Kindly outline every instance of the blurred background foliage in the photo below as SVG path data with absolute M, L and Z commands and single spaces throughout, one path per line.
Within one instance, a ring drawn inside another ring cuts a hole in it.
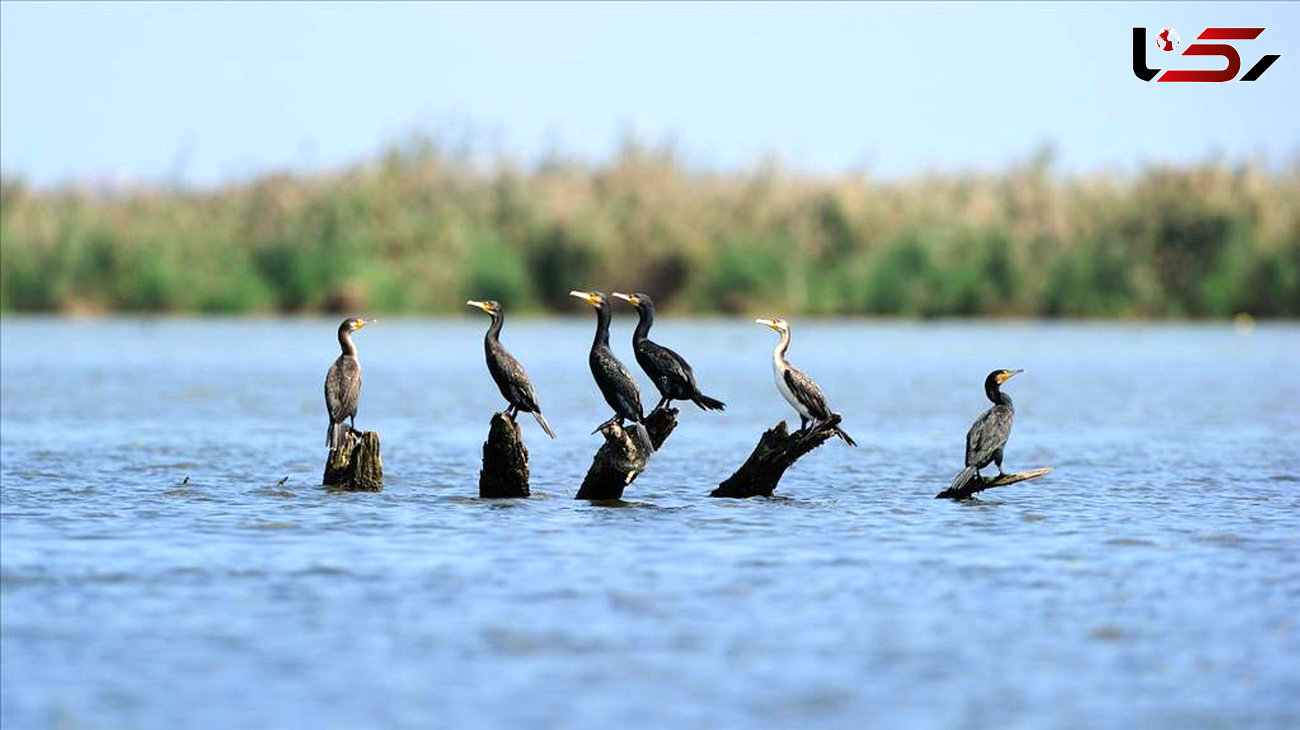
M 998 173 L 924 174 L 905 180 L 874 180 L 866 174 L 816 175 L 788 171 L 772 160 L 732 172 L 694 170 L 671 145 L 649 146 L 630 139 L 608 162 L 593 163 L 553 157 L 528 168 L 505 161 L 485 164 L 418 137 L 350 168 L 330 173 L 273 174 L 215 189 L 158 186 L 34 189 L 12 176 L 0 181 L 0 306 L 6 311 L 91 312 L 459 312 L 466 298 L 496 298 L 514 311 L 570 309 L 570 288 L 651 292 L 663 308 L 678 311 L 941 316 L 1220 317 L 1242 313 L 1268 317 L 1300 316 L 1300 164 L 1284 169 L 1210 162 L 1190 167 L 1149 167 L 1129 175 L 1055 173 L 1046 153 Z

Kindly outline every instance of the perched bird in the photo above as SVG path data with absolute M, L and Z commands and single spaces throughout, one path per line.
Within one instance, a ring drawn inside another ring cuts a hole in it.
M 519 362 L 504 348 L 499 339 L 504 319 L 502 307 L 498 302 L 491 300 L 485 301 L 469 300 L 466 305 L 480 309 L 491 317 L 491 322 L 484 339 L 487 367 L 502 395 L 510 404 L 504 413 L 513 420 L 518 410 L 531 413 L 546 434 L 553 439 L 557 438 L 543 415 L 537 401 L 534 389 L 527 373 Z
M 589 363 L 593 376 L 605 399 L 614 412 L 614 416 L 596 429 L 597 431 L 609 424 L 616 422 L 622 425 L 624 421 L 631 421 L 643 448 L 649 453 L 655 450 L 643 422 L 644 417 L 638 388 L 630 372 L 615 356 L 609 346 L 609 330 L 611 318 L 610 304 L 601 292 L 570 291 L 570 295 L 582 299 L 596 309 L 597 325 L 589 356 Z
M 628 294 L 614 292 L 612 296 L 625 300 L 638 310 L 639 320 L 633 336 L 633 347 L 636 359 L 659 391 L 661 398 L 653 410 L 670 405 L 671 400 L 690 400 L 702 409 L 725 410 L 725 403 L 704 395 L 699 391 L 691 366 L 677 353 L 648 339 L 648 334 L 654 322 L 655 308 L 653 300 L 644 293 Z
M 358 407 L 361 383 L 361 372 L 357 349 L 350 334 L 376 321 L 350 317 L 340 324 L 337 334 L 342 353 L 328 370 L 324 385 L 325 398 L 329 419 L 326 443 L 332 451 L 345 445 L 350 430 L 355 430 L 355 417 Z
M 758 319 L 754 321 L 771 328 L 780 334 L 780 340 L 773 353 L 773 367 L 776 386 L 783 396 L 801 416 L 801 431 L 813 428 L 830 419 L 833 415 L 828 406 L 824 394 L 812 379 L 788 363 L 785 357 L 791 338 L 789 325 L 784 319 Z M 852 438 L 836 425 L 834 432 L 850 446 L 857 446 Z
M 959 489 L 967 484 L 971 479 L 982 478 L 978 471 L 992 462 L 997 464 L 999 476 L 1003 475 L 1002 466 L 1004 448 L 1010 434 L 1014 417 L 1014 407 L 1011 398 L 1000 390 L 1002 384 L 1024 370 L 1020 369 L 1012 370 L 1000 369 L 992 371 L 986 378 L 984 386 L 986 395 L 993 405 L 976 419 L 968 433 L 966 440 L 965 467 L 955 478 L 950 489 Z

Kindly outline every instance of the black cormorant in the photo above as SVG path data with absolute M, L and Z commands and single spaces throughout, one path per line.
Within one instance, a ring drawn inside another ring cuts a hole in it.
M 358 407 L 361 382 L 361 372 L 357 349 L 350 334 L 374 322 L 358 318 L 348 318 L 340 324 L 337 334 L 342 353 L 328 370 L 324 385 L 325 400 L 329 417 L 329 426 L 327 430 L 327 445 L 332 451 L 345 445 L 349 430 L 355 430 L 355 417 Z
M 984 388 L 988 398 L 994 405 L 977 418 L 968 433 L 966 441 L 965 467 L 954 480 L 950 489 L 959 489 L 973 478 L 982 478 L 978 471 L 990 463 L 996 463 L 1000 477 L 1002 474 L 1003 449 L 1010 435 L 1014 417 L 1014 407 L 1011 398 L 1000 390 L 1002 384 L 1024 370 L 999 369 L 991 372 L 986 378 Z
M 504 413 L 514 421 L 517 410 L 532 413 L 540 426 L 550 438 L 555 439 L 555 435 L 544 417 L 538 404 L 533 386 L 527 373 L 518 361 L 504 348 L 499 339 L 504 319 L 500 303 L 491 300 L 485 301 L 469 300 L 466 305 L 476 307 L 491 316 L 491 323 L 485 336 L 484 344 L 488 369 L 503 396 L 510 404 Z
M 777 388 L 785 398 L 801 417 L 801 431 L 814 427 L 830 419 L 833 415 L 828 406 L 824 394 L 812 379 L 789 364 L 785 357 L 791 338 L 789 325 L 784 319 L 756 319 L 757 323 L 768 326 L 780 334 L 780 340 L 773 353 L 773 369 Z M 836 425 L 835 433 L 850 446 L 857 446 L 852 438 Z
M 701 394 L 699 390 L 691 367 L 678 353 L 647 338 L 654 321 L 655 309 L 653 300 L 644 293 L 628 294 L 613 292 L 613 296 L 627 301 L 638 310 L 639 320 L 633 336 L 633 347 L 636 359 L 658 389 L 661 398 L 653 410 L 670 405 L 670 400 L 690 400 L 702 409 L 725 410 L 725 403 Z
M 630 372 L 614 355 L 609 346 L 609 329 L 611 317 L 610 303 L 601 292 L 570 291 L 570 295 L 582 299 L 595 308 L 597 316 L 597 325 L 589 356 L 589 363 L 592 374 L 605 399 L 614 412 L 614 416 L 599 427 L 597 431 L 610 423 L 617 422 L 622 425 L 625 420 L 632 422 L 642 446 L 648 451 L 654 450 L 649 434 L 643 424 L 644 417 L 638 388 Z

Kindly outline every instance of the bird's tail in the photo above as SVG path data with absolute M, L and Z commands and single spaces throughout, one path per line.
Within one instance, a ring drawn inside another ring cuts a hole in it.
M 539 409 L 532 412 L 536 420 L 545 433 L 553 440 L 556 439 L 556 436 Z
M 973 466 L 967 466 L 955 477 L 948 491 L 951 491 L 963 489 L 977 474 L 977 469 Z
M 707 410 L 713 410 L 720 411 L 725 410 L 725 403 L 702 394 L 697 391 L 691 399 L 699 408 Z
M 641 446 L 647 454 L 652 453 L 656 450 L 651 439 L 649 432 L 641 422 L 633 422 L 632 425 Z
M 327 429 L 327 445 L 331 451 L 341 448 L 346 444 L 348 433 L 348 425 L 342 422 L 336 423 L 331 422 Z
M 837 426 L 835 428 L 835 434 L 840 438 L 848 445 L 853 447 L 857 446 L 856 442 L 842 429 Z

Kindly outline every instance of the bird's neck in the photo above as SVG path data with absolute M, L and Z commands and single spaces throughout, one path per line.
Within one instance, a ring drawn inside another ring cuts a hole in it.
M 597 325 L 592 346 L 592 351 L 603 346 L 608 348 L 609 340 L 609 331 L 611 319 L 611 312 L 607 306 L 596 307 Z
M 340 328 L 338 332 L 338 339 L 341 349 L 343 355 L 357 357 L 358 353 L 357 349 L 352 339 L 351 334 L 347 329 Z
M 785 359 L 786 353 L 790 344 L 791 337 L 789 331 L 782 331 L 780 339 L 773 352 L 773 358 L 774 364 L 780 365 L 785 363 Z
M 639 308 L 639 320 L 633 336 L 633 343 L 639 343 L 647 339 L 650 330 L 654 322 L 654 311 L 648 307 Z
M 995 384 L 986 385 L 986 395 L 993 404 L 1005 406 L 1009 408 L 1013 408 L 1013 404 L 1010 396 L 1001 391 L 999 385 Z
M 503 324 L 504 318 L 502 314 L 496 314 L 492 316 L 491 323 L 486 334 L 486 339 L 490 341 L 499 341 L 499 337 Z

